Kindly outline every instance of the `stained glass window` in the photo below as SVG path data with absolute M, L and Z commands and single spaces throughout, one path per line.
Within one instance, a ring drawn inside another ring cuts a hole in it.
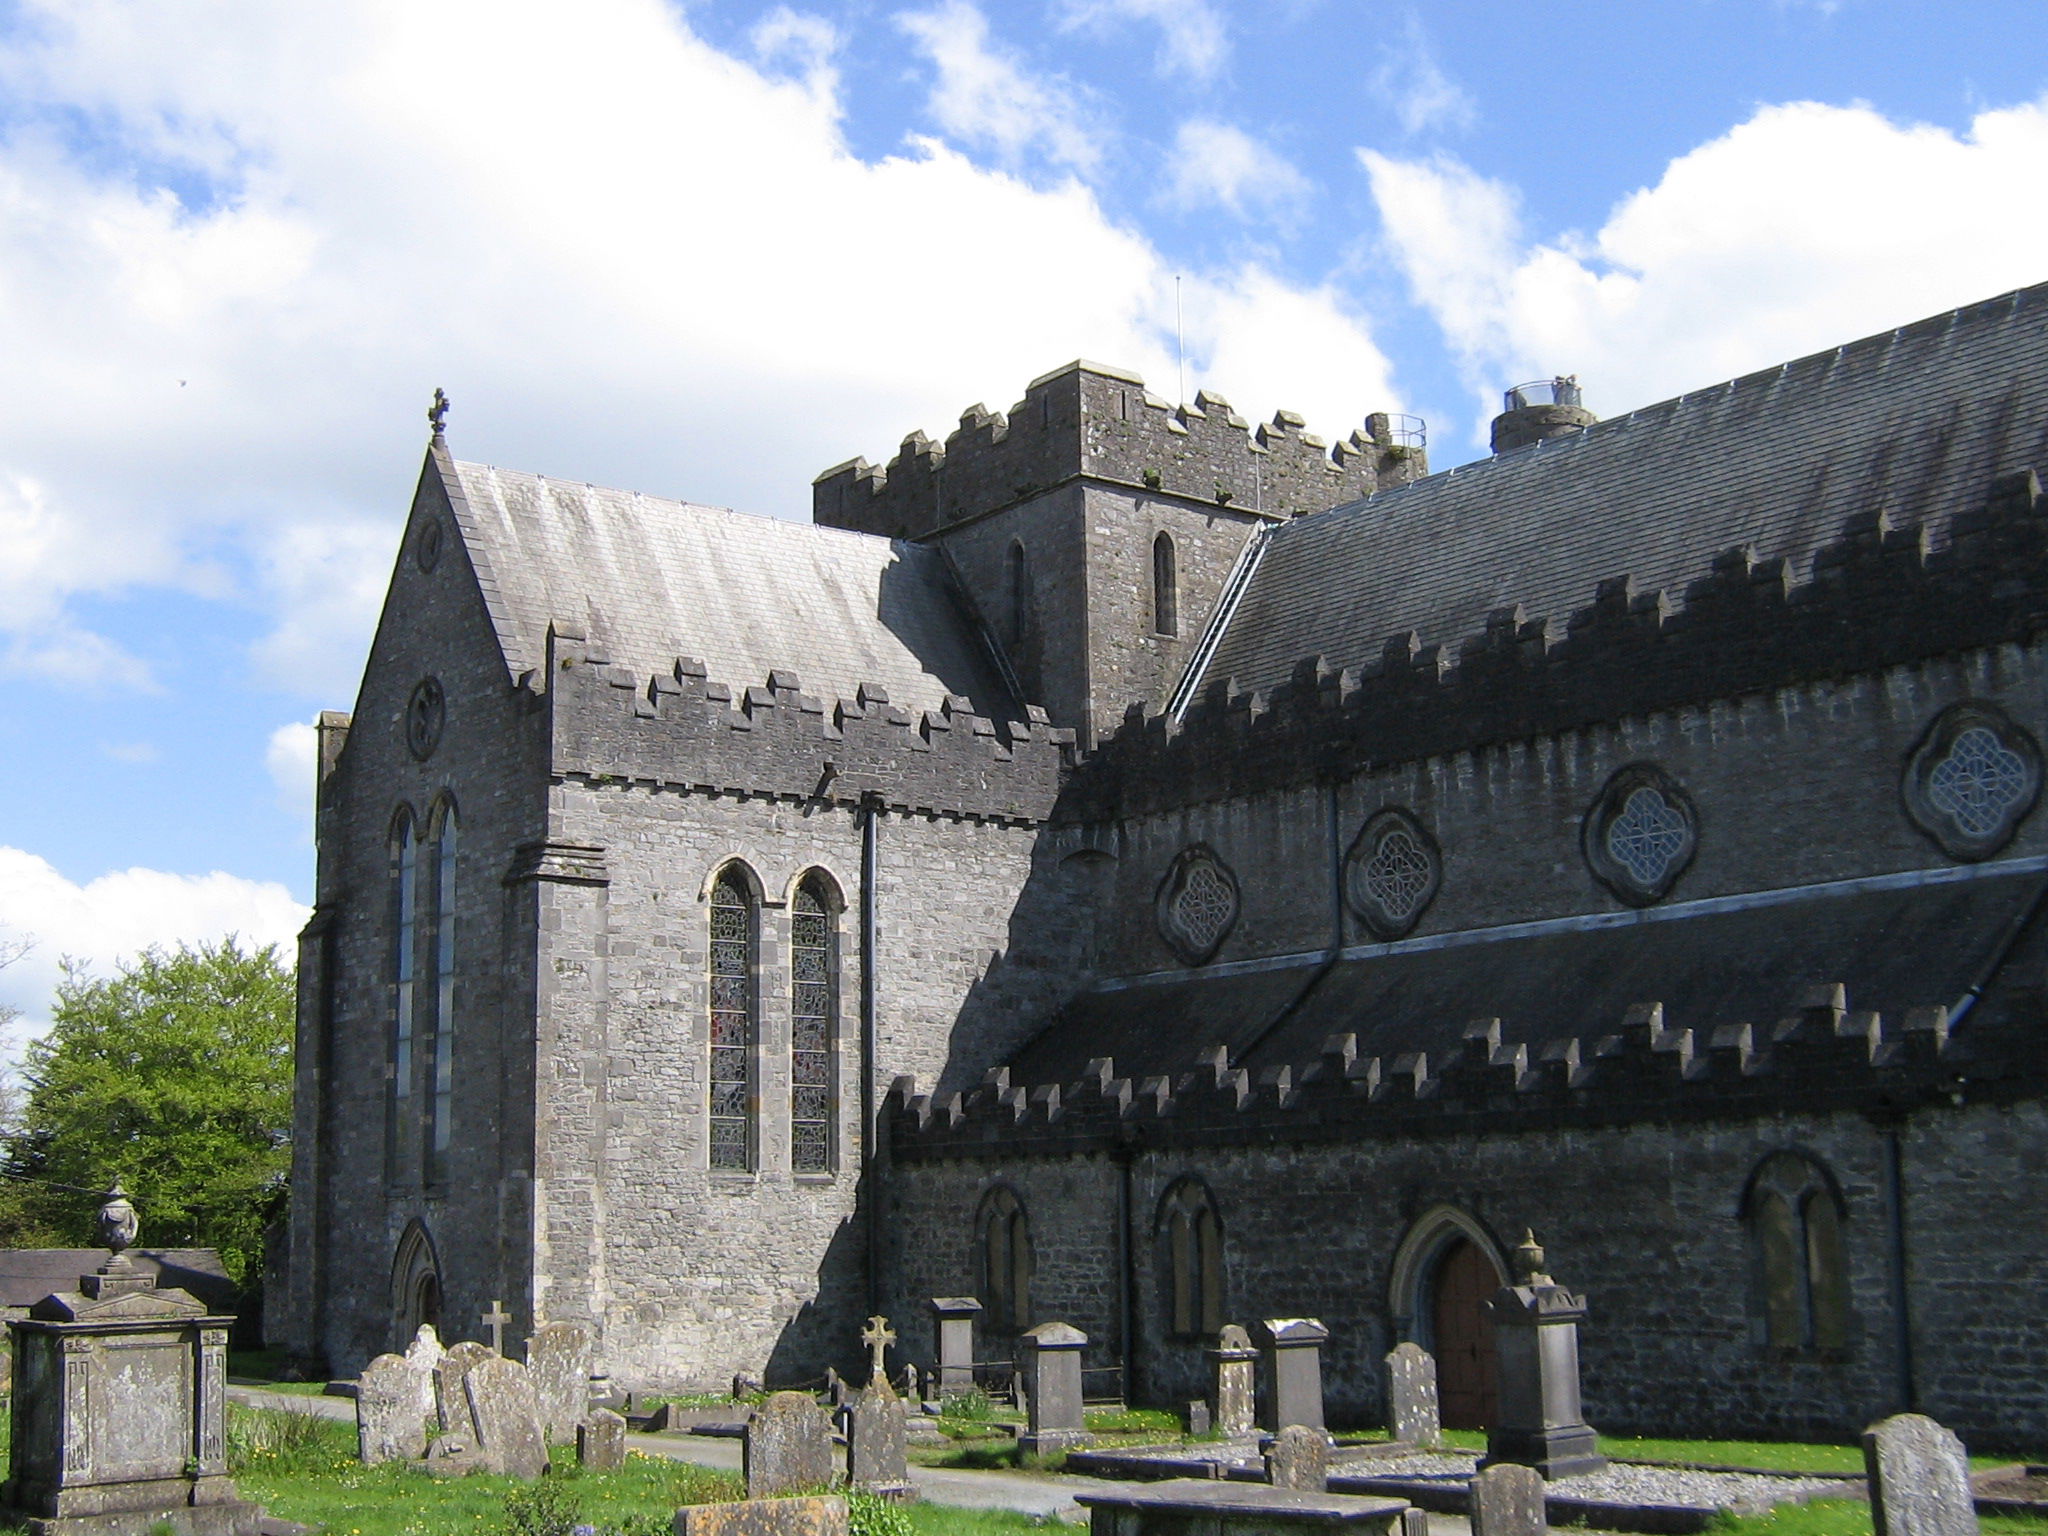
M 709 1164 L 714 1170 L 747 1171 L 753 1167 L 754 1111 L 752 1068 L 756 1037 L 756 1012 L 754 980 L 757 909 L 752 893 L 737 873 L 721 874 L 712 891 L 710 918 L 710 985 Z
M 1658 789 L 1644 785 L 1630 792 L 1621 813 L 1608 828 L 1607 844 L 1610 855 L 1644 888 L 1654 887 L 1689 846 L 1691 832 L 1683 813 L 1669 803 Z
M 392 894 L 394 925 L 391 1050 L 388 1064 L 386 1142 L 387 1177 L 397 1177 L 404 1157 L 405 1124 L 410 1107 L 414 1064 L 414 1016 L 417 963 L 419 846 L 412 813 L 402 811 L 392 856 Z
M 427 1077 L 424 1136 L 424 1173 L 429 1182 L 444 1180 L 452 1127 L 454 1012 L 457 966 L 456 873 L 458 833 L 456 813 L 452 805 L 443 808 L 435 841 L 434 930 L 434 994 L 425 1053 Z
M 1754 1174 L 1746 1208 L 1751 1228 L 1766 1343 L 1777 1350 L 1838 1353 L 1848 1346 L 1850 1334 L 1850 1298 L 1842 1229 L 1843 1214 L 1836 1191 L 1818 1165 L 1804 1155 L 1781 1151 L 1766 1158 Z
M 1989 727 L 1979 725 L 1960 731 L 1944 757 L 1933 768 L 1927 782 L 1926 797 L 1935 808 L 1948 816 L 1967 837 L 1984 837 L 2000 828 L 2012 808 L 2032 794 L 2032 777 L 2024 757 L 2004 745 Z
M 792 1008 L 791 1073 L 791 1167 L 794 1172 L 823 1172 L 831 1170 L 833 1103 L 833 1053 L 837 1006 L 837 966 L 835 925 L 832 908 L 814 880 L 808 879 L 799 886 L 792 903 L 791 952 Z

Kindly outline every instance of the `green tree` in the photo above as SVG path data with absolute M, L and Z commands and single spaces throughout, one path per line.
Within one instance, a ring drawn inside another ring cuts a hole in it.
M 217 943 L 148 950 L 107 979 L 94 978 L 67 963 L 48 1034 L 28 1047 L 22 1074 L 27 1090 L 19 1128 L 9 1141 L 10 1172 L 37 1181 L 32 1204 L 48 1226 L 71 1241 L 90 1246 L 98 1201 L 76 1190 L 98 1190 L 118 1176 L 138 1209 L 145 1247 L 212 1246 L 239 1284 L 260 1272 L 263 1227 L 283 1208 L 289 1161 L 294 980 L 272 946 L 245 951 L 232 936 Z

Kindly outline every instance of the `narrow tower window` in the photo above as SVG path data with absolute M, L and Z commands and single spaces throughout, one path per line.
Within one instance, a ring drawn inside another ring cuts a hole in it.
M 1152 548 L 1154 625 L 1156 633 L 1163 636 L 1177 636 L 1178 630 L 1176 551 L 1170 535 L 1163 531 L 1155 537 Z
M 401 809 L 393 843 L 391 865 L 394 940 L 392 953 L 391 1042 L 387 1068 L 386 1123 L 386 1177 L 398 1177 L 403 1163 L 406 1119 L 410 1109 L 414 1064 L 413 1041 L 418 928 L 418 842 L 412 812 Z
M 446 1161 L 452 1134 L 454 1011 L 457 968 L 457 815 L 451 803 L 441 809 L 434 845 L 434 994 L 425 1049 L 426 1090 L 423 1169 L 427 1182 L 439 1183 L 447 1177 Z
M 1030 1327 L 1030 1293 L 1034 1267 L 1034 1257 L 1027 1215 L 1013 1190 L 998 1186 L 984 1199 L 980 1216 L 980 1244 L 982 1263 L 982 1295 L 987 1298 L 988 1326 L 998 1334 L 1014 1334 Z
M 835 910 L 821 876 L 806 876 L 792 900 L 791 957 L 792 991 L 791 1080 L 791 1167 L 794 1172 L 827 1172 L 832 1167 L 832 1129 L 834 1117 L 833 1063 L 837 1018 L 837 942 Z
M 1006 560 L 1006 583 L 1008 598 L 1008 638 L 1012 644 L 1020 644 L 1025 640 L 1030 623 L 1032 600 L 1032 586 L 1027 554 L 1022 542 L 1013 540 L 1008 549 Z
M 710 918 L 711 956 L 709 1165 L 713 1170 L 748 1171 L 753 1167 L 754 1111 L 752 1068 L 756 1045 L 755 962 L 758 906 L 752 891 L 736 870 L 721 873 L 712 892 Z

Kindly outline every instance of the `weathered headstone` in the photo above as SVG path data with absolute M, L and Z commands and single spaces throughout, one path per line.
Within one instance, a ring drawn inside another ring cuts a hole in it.
M 611 1410 L 600 1407 L 591 1410 L 588 1415 L 576 1428 L 576 1441 L 579 1464 L 588 1470 L 605 1471 L 617 1470 L 624 1466 L 626 1422 L 623 1416 Z
M 1498 1369 L 1498 1406 L 1482 1467 L 1507 1462 L 1533 1467 L 1547 1479 L 1587 1474 L 1606 1468 L 1607 1459 L 1598 1452 L 1595 1432 L 1582 1418 L 1576 1325 L 1587 1315 L 1584 1301 L 1544 1273 L 1544 1252 L 1530 1232 L 1513 1253 L 1519 1283 L 1500 1289 L 1486 1305 L 1494 1326 Z
M 734 1375 L 731 1385 L 730 1395 L 736 1401 L 760 1394 L 765 1390 L 764 1383 L 759 1377 L 747 1372 L 741 1372 Z
M 1469 1517 L 1473 1536 L 1546 1536 L 1545 1480 L 1532 1468 L 1517 1464 L 1502 1463 L 1484 1468 L 1470 1484 Z
M 855 1398 L 848 1428 L 848 1467 L 850 1483 L 890 1497 L 905 1498 L 913 1492 L 909 1479 L 906 1449 L 906 1429 L 903 1404 L 884 1376 L 878 1375 Z
M 1209 1405 L 1205 1400 L 1195 1399 L 1188 1403 L 1186 1411 L 1187 1434 L 1195 1439 L 1207 1436 L 1212 1430 L 1212 1417 Z
M 934 1297 L 929 1304 L 935 1317 L 938 1351 L 938 1392 L 942 1397 L 966 1392 L 974 1386 L 973 1368 L 975 1319 L 983 1310 L 982 1304 L 974 1297 Z
M 1413 1342 L 1403 1342 L 1385 1357 L 1389 1424 L 1392 1440 L 1434 1449 L 1442 1441 L 1435 1357 Z
M 1328 1330 L 1315 1318 L 1267 1319 L 1260 1325 L 1265 1344 L 1270 1385 L 1267 1428 L 1274 1433 L 1295 1423 L 1319 1430 L 1325 1429 L 1323 1395 L 1320 1371 L 1320 1348 L 1328 1338 Z
M 744 1429 L 743 1461 L 748 1497 L 754 1499 L 830 1486 L 836 1477 L 829 1416 L 805 1392 L 776 1392 L 749 1416 Z
M 905 1363 L 901 1373 L 900 1394 L 906 1402 L 913 1405 L 923 1401 L 923 1375 L 915 1364 Z
M 423 1420 L 435 1419 L 438 1413 L 434 1380 L 434 1368 L 446 1353 L 433 1325 L 422 1323 L 405 1350 L 405 1358 L 415 1368 L 420 1391 L 420 1407 Z
M 826 1393 L 834 1409 L 843 1409 L 851 1405 L 853 1394 L 853 1390 L 834 1368 L 828 1365 L 824 1377 Z
M 1974 1536 L 1979 1528 L 1964 1447 L 1958 1436 L 1934 1420 L 1919 1414 L 1900 1414 L 1871 1425 L 1862 1435 L 1875 1536 Z
M 1320 1492 L 1326 1490 L 1329 1470 L 1329 1443 L 1324 1431 L 1297 1424 L 1284 1427 L 1276 1433 L 1264 1456 L 1266 1480 L 1273 1487 Z
M 465 1389 L 465 1380 L 469 1372 L 480 1363 L 494 1357 L 492 1351 L 479 1343 L 464 1341 L 446 1349 L 433 1368 L 434 1389 L 439 1426 L 444 1434 L 461 1435 L 473 1441 L 476 1433 Z
M 1255 1428 L 1255 1365 L 1257 1354 L 1245 1329 L 1235 1324 L 1226 1324 L 1219 1332 L 1217 1343 L 1209 1352 L 1213 1368 L 1212 1410 L 1214 1430 L 1225 1439 L 1243 1439 L 1252 1435 Z
M 528 1340 L 526 1365 L 539 1405 L 544 1430 L 549 1441 L 568 1441 L 588 1410 L 591 1341 L 589 1331 L 578 1324 L 557 1322 L 541 1325 Z
M 393 1460 L 413 1461 L 424 1456 L 427 1441 L 425 1421 L 421 1408 L 420 1373 L 405 1356 L 387 1353 L 374 1358 L 362 1371 L 355 1400 L 361 1462 L 370 1466 Z
M 1086 1334 L 1068 1324 L 1056 1321 L 1038 1325 L 1018 1337 L 1019 1363 L 1026 1386 L 1028 1423 L 1026 1432 L 1018 1437 L 1019 1451 L 1026 1455 L 1047 1455 L 1087 1443 L 1084 1421 L 1082 1377 L 1082 1353 L 1088 1342 Z
M 548 1453 L 537 1397 L 525 1368 L 515 1362 L 494 1356 L 477 1364 L 463 1380 L 476 1435 L 476 1448 L 487 1469 L 500 1475 L 532 1480 L 548 1470 Z
M 678 1509 L 673 1522 L 673 1536 L 849 1536 L 849 1516 L 846 1498 L 836 1495 L 693 1505 Z

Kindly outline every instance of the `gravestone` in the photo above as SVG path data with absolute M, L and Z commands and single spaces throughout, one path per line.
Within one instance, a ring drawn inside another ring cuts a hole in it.
M 1435 1357 L 1415 1343 L 1403 1342 L 1386 1356 L 1389 1428 L 1392 1440 L 1429 1448 L 1440 1445 L 1441 1431 Z
M 541 1325 L 527 1341 L 526 1367 L 539 1403 L 544 1432 L 550 1441 L 568 1441 L 588 1410 L 591 1344 L 589 1331 L 578 1324 L 557 1322 Z
M 784 1391 L 773 1394 L 749 1416 L 744 1429 L 743 1464 L 749 1500 L 830 1486 L 836 1479 L 830 1418 L 806 1393 Z
M 1027 1430 L 1017 1438 L 1021 1455 L 1050 1455 L 1088 1442 L 1084 1424 L 1082 1378 L 1082 1353 L 1088 1342 L 1086 1335 L 1069 1324 L 1055 1321 L 1039 1325 L 1018 1337 L 1019 1362 L 1027 1393 Z
M 1266 1319 L 1261 1325 L 1270 1383 L 1267 1429 L 1275 1433 L 1293 1423 L 1319 1430 L 1325 1429 L 1323 1398 L 1320 1370 L 1320 1348 L 1328 1338 L 1328 1331 L 1316 1318 Z
M 471 1368 L 463 1382 L 476 1435 L 476 1451 L 487 1470 L 501 1475 L 530 1480 L 539 1477 L 548 1469 L 548 1453 L 537 1396 L 524 1366 L 494 1355 Z
M 1932 1419 L 1918 1414 L 1900 1414 L 1871 1425 L 1862 1435 L 1875 1536 L 1974 1536 L 1979 1529 L 1964 1447 L 1957 1435 Z
M 420 1372 L 405 1356 L 387 1353 L 376 1357 L 361 1371 L 355 1400 L 360 1460 L 367 1466 L 393 1460 L 413 1461 L 423 1457 L 427 1442 L 425 1420 L 421 1409 Z
M 1297 1424 L 1284 1427 L 1276 1433 L 1264 1456 L 1266 1480 L 1273 1487 L 1319 1492 L 1327 1490 L 1329 1466 L 1329 1443 L 1324 1431 Z
M 982 1304 L 974 1297 L 935 1297 L 928 1302 L 935 1318 L 938 1351 L 937 1392 L 942 1397 L 965 1392 L 973 1388 L 974 1333 L 975 1319 L 983 1310 Z
M 591 1410 L 588 1415 L 576 1428 L 576 1443 L 579 1464 L 589 1470 L 614 1472 L 625 1464 L 625 1445 L 626 1421 L 623 1416 L 609 1409 L 599 1407 Z
M 1243 1439 L 1252 1436 L 1255 1428 L 1255 1365 L 1257 1354 L 1245 1329 L 1235 1324 L 1227 1324 L 1220 1330 L 1216 1346 L 1208 1351 L 1213 1367 L 1212 1413 L 1214 1430 L 1225 1439 Z
M 1504 1463 L 1482 1469 L 1470 1484 L 1469 1519 L 1473 1536 L 1546 1536 L 1545 1480 L 1533 1469 L 1524 1465 Z
M 767 1499 L 685 1506 L 676 1511 L 672 1528 L 674 1536 L 847 1536 L 850 1528 L 848 1505 L 844 1496 L 831 1495 L 810 1497 Z
M 405 1350 L 405 1357 L 416 1371 L 420 1394 L 420 1410 L 423 1421 L 435 1419 L 438 1413 L 434 1381 L 434 1368 L 446 1353 L 433 1325 L 422 1323 Z
M 473 1367 L 495 1356 L 487 1347 L 471 1341 L 464 1341 L 446 1349 L 433 1368 L 434 1389 L 439 1426 L 443 1433 L 462 1436 L 473 1442 L 475 1437 L 475 1426 L 470 1411 L 464 1381 Z
M 828 1366 L 825 1373 L 825 1386 L 827 1395 L 834 1409 L 844 1409 L 851 1405 L 854 1392 L 834 1367 Z
M 1210 1408 L 1206 1400 L 1196 1399 L 1188 1402 L 1185 1415 L 1188 1435 L 1193 1438 L 1203 1438 L 1211 1432 L 1212 1420 Z
M 1519 1283 L 1501 1288 L 1486 1305 L 1495 1329 L 1498 1405 L 1482 1467 L 1508 1462 L 1532 1467 L 1547 1479 L 1582 1475 L 1606 1468 L 1607 1459 L 1598 1452 L 1595 1432 L 1582 1418 L 1576 1325 L 1587 1315 L 1584 1301 L 1544 1273 L 1544 1252 L 1530 1232 L 1513 1253 Z
M 923 1402 L 923 1376 L 915 1364 L 906 1363 L 902 1370 L 900 1392 L 906 1403 L 915 1404 Z
M 848 1431 L 848 1464 L 850 1484 L 890 1497 L 909 1498 L 914 1492 L 908 1474 L 904 1405 L 884 1376 L 877 1375 L 857 1396 L 852 1407 Z

